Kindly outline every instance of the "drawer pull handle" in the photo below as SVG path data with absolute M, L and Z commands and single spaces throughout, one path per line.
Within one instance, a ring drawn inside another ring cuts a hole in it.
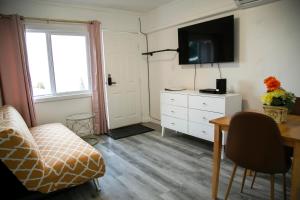
M 203 121 L 204 120 L 208 119 L 206 117 L 202 117 Z
M 174 101 L 176 99 L 171 99 L 169 100 Z
M 171 110 L 171 113 L 174 113 L 176 111 Z
M 175 123 L 171 123 L 171 125 L 175 125 Z
M 206 131 L 202 131 L 202 133 L 206 133 Z
M 204 105 L 208 105 L 204 102 L 202 104 Z

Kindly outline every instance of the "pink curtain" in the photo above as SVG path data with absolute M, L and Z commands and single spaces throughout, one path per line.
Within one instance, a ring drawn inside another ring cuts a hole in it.
M 92 81 L 92 109 L 95 116 L 94 124 L 95 134 L 103 134 L 108 132 L 108 128 L 106 112 L 104 88 L 104 76 L 102 64 L 101 41 L 101 33 L 100 29 L 101 24 L 97 21 L 93 21 L 92 23 L 88 25 L 89 34 L 90 38 L 91 63 Z
M 15 15 L 10 16 L 0 15 L 0 74 L 1 92 L 2 100 L 3 104 L 13 105 L 20 113 L 29 127 L 36 126 L 36 120 L 33 99 L 32 94 L 32 90 L 29 71 L 27 59 L 26 49 L 25 42 L 25 27 L 23 22 L 19 16 Z

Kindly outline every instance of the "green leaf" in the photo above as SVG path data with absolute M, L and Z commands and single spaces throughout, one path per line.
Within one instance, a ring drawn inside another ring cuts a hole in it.
M 272 101 L 271 106 L 284 106 L 284 102 L 282 98 L 280 97 L 273 97 Z

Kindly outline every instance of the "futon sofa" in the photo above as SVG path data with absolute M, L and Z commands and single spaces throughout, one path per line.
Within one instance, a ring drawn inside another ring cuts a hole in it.
M 57 123 L 43 125 L 31 128 L 28 128 L 20 114 L 11 106 L 4 106 L 0 108 L 0 152 L 1 164 L 11 172 L 28 191 L 38 191 L 42 193 L 50 193 L 65 188 L 75 186 L 96 178 L 103 176 L 105 172 L 105 165 L 102 155 L 94 148 L 84 141 L 73 132 L 61 124 Z

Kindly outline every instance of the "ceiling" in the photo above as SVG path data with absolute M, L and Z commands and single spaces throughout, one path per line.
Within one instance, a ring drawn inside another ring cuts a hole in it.
M 162 5 L 174 1 L 172 0 L 36 0 L 39 1 L 49 3 L 56 3 L 72 5 L 90 7 L 101 8 L 105 8 L 118 9 L 136 12 L 147 12 L 158 7 Z

